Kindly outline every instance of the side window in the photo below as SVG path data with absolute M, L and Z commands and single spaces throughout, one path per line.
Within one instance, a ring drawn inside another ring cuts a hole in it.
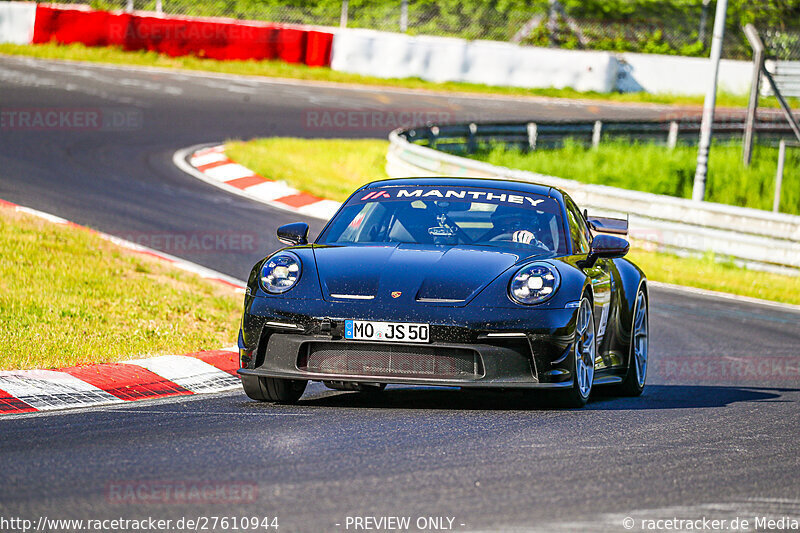
M 370 242 L 371 238 L 370 232 L 380 225 L 381 220 L 385 215 L 386 209 L 381 203 L 375 202 L 371 202 L 364 205 L 356 215 L 352 219 L 339 238 L 338 242 Z
M 566 204 L 570 235 L 572 242 L 574 254 L 581 254 L 588 253 L 590 249 L 590 238 L 588 230 L 581 214 L 573 202 L 567 200 Z

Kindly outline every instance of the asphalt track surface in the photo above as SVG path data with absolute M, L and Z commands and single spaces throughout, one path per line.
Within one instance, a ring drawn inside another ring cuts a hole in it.
M 641 399 L 617 399 L 597 395 L 584 410 L 550 410 L 523 395 L 394 386 L 374 397 L 328 390 L 313 383 L 297 407 L 254 404 L 241 393 L 0 419 L 0 518 L 195 518 L 199 516 L 278 517 L 281 531 L 355 531 L 346 517 L 408 516 L 415 532 L 418 517 L 452 517 L 452 530 L 623 531 L 623 518 L 632 517 L 639 532 L 644 518 L 726 518 L 800 516 L 800 358 L 800 314 L 788 310 L 662 289 L 651 289 L 651 365 L 648 388 Z M 127 237 L 243 279 L 258 256 L 276 248 L 274 227 L 299 217 L 221 191 L 180 172 L 170 161 L 177 148 L 235 138 L 274 135 L 313 137 L 383 137 L 404 111 L 439 114 L 452 120 L 654 117 L 669 113 L 664 108 L 572 103 L 527 99 L 462 97 L 111 68 L 0 57 L 0 105 L 4 113 L 37 110 L 101 111 L 105 117 L 128 117 L 115 127 L 39 129 L 5 125 L 0 131 L 0 198 L 56 214 L 106 232 Z M 188 486 L 228 487 L 228 492 L 189 500 L 163 494 Z M 198 250 L 174 246 L 174 235 L 219 237 L 212 249 Z M 340 111 L 353 118 L 343 127 L 317 127 L 314 117 Z M 251 235 L 255 246 L 237 246 L 229 236 Z M 321 224 L 309 219 L 314 234 Z

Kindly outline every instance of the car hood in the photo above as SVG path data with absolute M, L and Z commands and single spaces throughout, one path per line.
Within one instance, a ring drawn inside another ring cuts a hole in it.
M 454 246 L 448 247 L 406 244 L 390 245 L 314 246 L 316 264 L 324 299 L 338 301 L 354 301 L 361 300 L 406 302 L 413 301 L 449 305 L 465 305 L 498 276 L 521 259 L 519 254 L 495 248 Z

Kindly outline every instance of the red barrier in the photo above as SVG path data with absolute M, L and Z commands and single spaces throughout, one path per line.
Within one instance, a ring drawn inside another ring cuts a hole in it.
M 310 66 L 330 66 L 332 51 L 333 36 L 331 33 L 316 31 L 307 31 L 306 52 L 305 63 Z
M 330 66 L 333 34 L 329 32 L 268 24 L 182 17 L 164 17 L 57 7 L 39 4 L 37 7 L 33 43 L 43 43 L 53 41 L 64 44 L 78 42 L 91 46 L 119 46 L 127 50 L 149 50 L 173 56 L 192 55 L 220 60 L 277 59 L 293 63 L 303 63 L 313 66 Z
M 105 46 L 109 44 L 106 31 L 108 18 L 110 13 L 100 11 L 76 10 L 64 10 L 41 5 L 37 5 L 35 20 L 33 43 L 41 43 L 53 40 L 65 44 L 80 42 L 90 46 Z

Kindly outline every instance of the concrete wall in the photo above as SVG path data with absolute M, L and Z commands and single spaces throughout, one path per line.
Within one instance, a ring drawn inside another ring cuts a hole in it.
M 36 4 L 32 2 L 0 2 L 0 42 L 6 43 L 27 44 L 31 42 L 33 37 L 36 8 Z
M 617 89 L 622 92 L 634 92 L 665 93 L 689 95 L 700 95 L 706 92 L 711 80 L 710 60 L 706 58 L 630 53 L 622 53 L 617 55 L 619 62 Z M 724 91 L 736 94 L 743 94 L 749 92 L 752 74 L 752 63 L 747 61 L 723 60 L 720 65 L 719 76 L 719 87 Z
M 566 50 L 519 46 L 507 43 L 488 41 L 467 41 L 462 39 L 408 35 L 370 30 L 348 29 L 338 30 L 334 38 L 332 68 L 341 71 L 388 78 L 417 77 L 435 82 L 458 81 L 529 88 L 572 88 L 582 91 L 608 91 L 664 93 L 692 95 L 705 95 L 711 76 L 708 59 L 667 55 Z M 752 68 L 749 61 L 722 60 L 720 67 L 719 86 L 724 91 L 740 94 L 748 93 Z
M 417 77 L 432 81 L 455 81 L 530 88 L 571 87 L 581 91 L 609 92 L 615 88 L 618 62 L 612 54 L 605 52 L 552 50 L 491 41 L 467 41 L 462 39 L 420 36 L 356 29 L 337 30 L 333 45 L 332 69 L 341 71 L 388 78 Z

